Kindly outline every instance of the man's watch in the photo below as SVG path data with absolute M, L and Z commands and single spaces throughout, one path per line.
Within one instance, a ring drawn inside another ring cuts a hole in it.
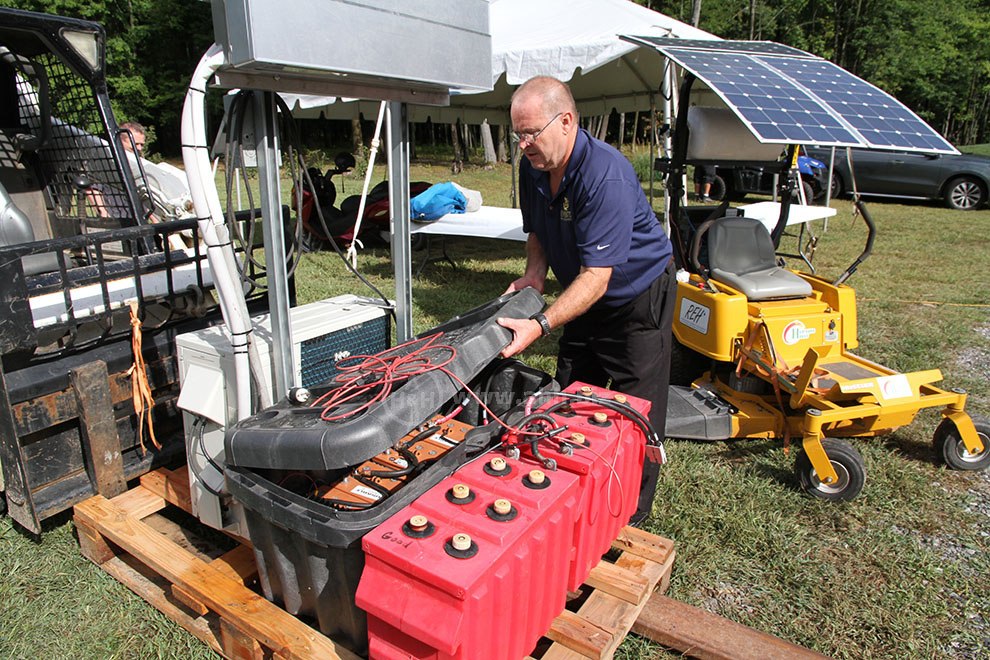
M 549 322 L 544 313 L 541 312 L 536 314 L 531 317 L 531 320 L 537 321 L 540 326 L 541 330 L 541 334 L 545 337 L 551 334 L 552 330 Z

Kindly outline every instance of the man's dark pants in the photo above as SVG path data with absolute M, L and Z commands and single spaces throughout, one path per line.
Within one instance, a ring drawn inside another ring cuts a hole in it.
M 645 399 L 652 403 L 649 420 L 662 439 L 664 434 L 668 393 L 671 346 L 671 328 L 676 296 L 676 272 L 672 262 L 646 291 L 632 301 L 616 308 L 594 308 L 565 326 L 559 345 L 556 378 L 562 387 L 576 381 L 603 387 L 611 383 L 611 390 Z M 646 461 L 637 510 L 632 519 L 637 522 L 651 511 L 660 465 Z

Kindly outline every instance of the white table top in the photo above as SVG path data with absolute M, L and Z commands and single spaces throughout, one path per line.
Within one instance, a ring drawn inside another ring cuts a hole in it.
M 411 223 L 411 233 L 488 238 L 522 241 L 527 241 L 527 234 L 523 232 L 521 211 L 517 209 L 488 206 L 482 206 L 478 211 L 460 214 L 448 214 L 431 223 Z M 779 217 L 781 204 L 777 202 L 763 201 L 739 206 L 745 216 L 759 219 L 771 232 Z M 789 211 L 788 225 L 794 225 L 828 218 L 836 215 L 836 209 L 829 207 L 792 204 Z
M 438 235 L 478 237 L 520 241 L 525 242 L 528 235 L 523 232 L 521 211 L 517 209 L 486 206 L 481 206 L 478 211 L 459 214 L 446 214 L 434 222 L 426 223 L 411 222 L 410 232 L 414 234 L 418 233 Z
M 779 218 L 781 206 L 780 202 L 764 201 L 739 206 L 745 217 L 757 218 L 772 232 Z M 792 204 L 789 209 L 787 226 L 810 222 L 816 220 L 823 220 L 837 214 L 836 209 L 830 207 Z

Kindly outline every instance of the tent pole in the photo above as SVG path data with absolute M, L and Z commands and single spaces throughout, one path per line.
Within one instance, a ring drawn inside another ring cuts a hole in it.
M 412 293 L 409 174 L 409 136 L 406 103 L 390 100 L 387 107 L 387 132 L 390 154 L 388 163 L 389 173 L 389 197 L 390 201 L 393 266 L 395 279 L 396 321 L 396 343 L 403 343 L 412 337 Z
M 510 192 L 511 198 L 511 208 L 518 208 L 517 203 L 517 192 L 516 188 L 517 184 L 517 179 L 516 175 L 519 153 L 518 144 L 511 140 L 510 141 L 510 152 L 511 174 L 511 188 Z
M 672 129 L 677 110 L 674 104 L 674 86 L 673 68 L 670 61 L 666 60 L 661 86 L 661 93 L 664 105 L 664 121 L 667 127 L 663 137 L 663 148 L 662 155 L 669 157 L 672 152 Z M 669 223 L 671 204 L 669 189 L 665 184 L 664 189 L 664 219 L 665 229 L 669 235 L 670 230 Z
M 650 93 L 650 133 L 651 137 L 650 148 L 650 157 L 648 169 L 649 173 L 649 197 L 651 209 L 653 207 L 654 195 L 654 173 L 653 164 L 658 152 L 658 148 L 656 124 L 656 102 L 655 95 Z

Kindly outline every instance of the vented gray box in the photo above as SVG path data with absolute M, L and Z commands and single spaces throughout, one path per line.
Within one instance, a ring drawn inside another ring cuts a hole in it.
M 408 94 L 422 93 L 421 102 L 428 103 L 438 94 L 444 98 L 450 89 L 491 90 L 491 43 L 489 27 L 489 2 L 485 0 L 234 0 L 212 0 L 216 41 L 224 47 L 230 71 L 256 78 L 256 88 L 286 91 L 318 93 L 321 85 L 353 86 L 353 97 L 410 100 Z

